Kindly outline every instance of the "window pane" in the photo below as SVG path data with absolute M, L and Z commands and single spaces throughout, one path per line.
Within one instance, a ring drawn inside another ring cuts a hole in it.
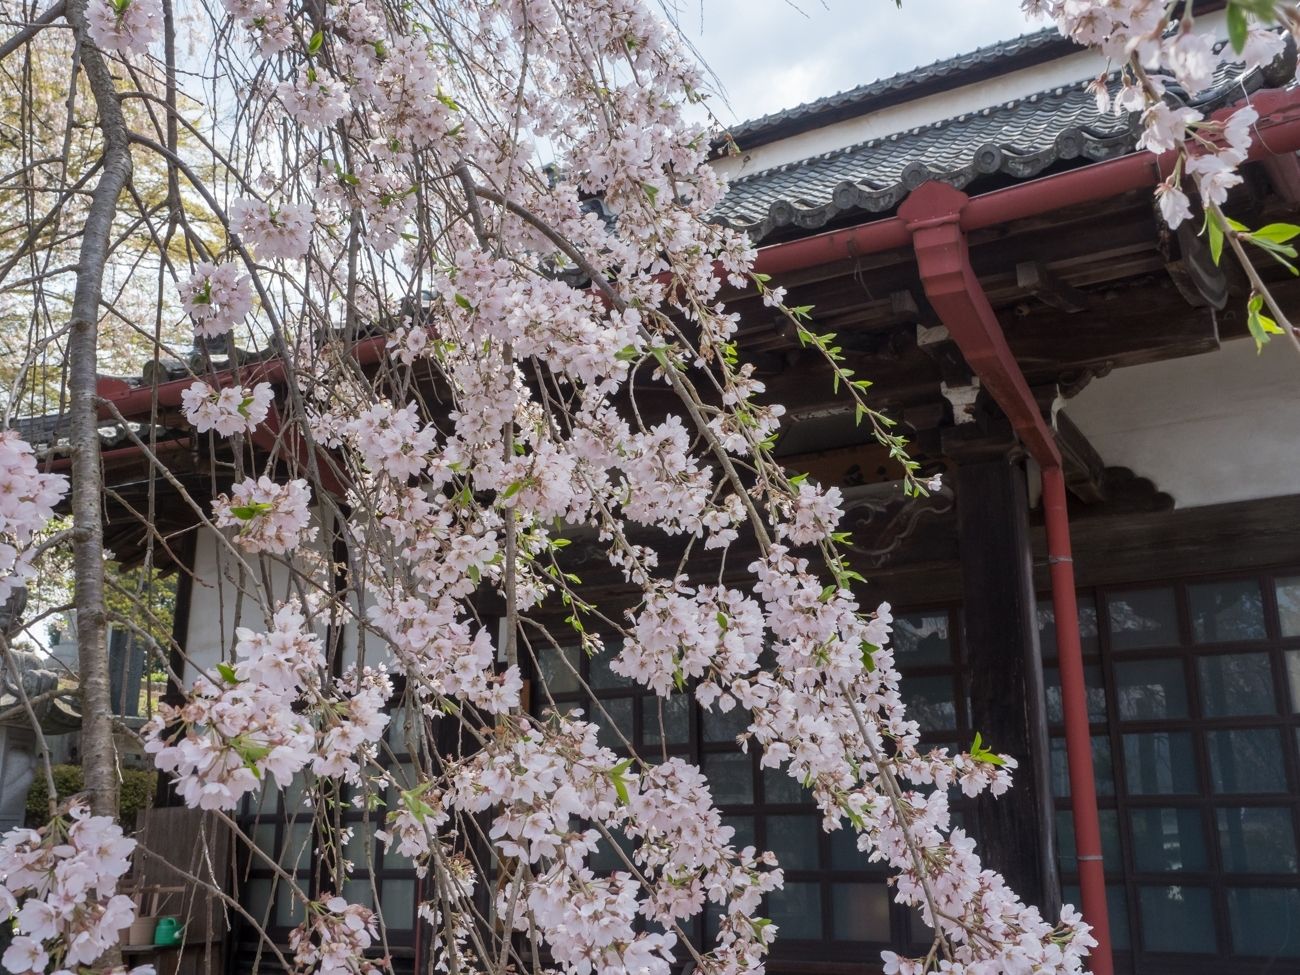
M 1236 581 L 1188 585 L 1188 598 L 1192 624 L 1192 634 L 1195 642 L 1206 643 L 1264 639 L 1266 635 L 1261 592 L 1257 580 L 1240 580 Z
M 891 636 L 897 667 L 902 668 L 927 665 L 945 665 L 951 663 L 952 657 L 949 629 L 949 617 L 946 610 L 941 612 L 910 614 L 895 617 Z
M 281 927 L 294 927 L 300 924 L 305 916 L 305 909 L 301 898 L 295 895 L 291 887 L 285 881 L 281 880 L 276 883 L 275 898 L 275 916 L 274 925 Z M 306 891 L 307 885 L 305 878 L 298 880 L 298 886 Z
M 1278 606 L 1281 634 L 1285 637 L 1300 636 L 1300 576 L 1276 579 L 1276 597 Z
M 353 821 L 346 823 L 347 828 L 351 829 L 352 835 L 344 847 L 345 857 L 354 864 L 355 870 L 359 873 L 369 870 L 374 853 L 373 836 L 374 825 L 373 821 L 369 823 Z
M 269 776 L 264 779 L 260 792 L 254 797 L 250 797 L 249 815 L 271 815 L 278 811 L 280 803 L 280 791 L 277 780 L 273 776 Z
M 751 805 L 754 800 L 752 761 L 749 755 L 738 753 L 723 753 L 703 755 L 702 768 L 709 782 L 715 803 L 719 806 L 733 804 Z
M 384 922 L 389 929 L 406 930 L 413 926 L 415 907 L 416 881 L 412 879 L 385 879 L 381 889 L 381 904 Z
M 859 832 L 846 822 L 840 829 L 830 833 L 831 870 L 866 870 L 879 868 L 870 864 L 866 853 L 859 850 L 857 846 Z
M 1129 922 L 1126 889 L 1122 886 L 1107 885 L 1106 890 L 1107 907 L 1112 947 L 1119 950 L 1127 950 L 1131 948 L 1131 936 Z M 1071 904 L 1078 910 L 1082 902 L 1081 891 L 1077 885 L 1066 885 L 1062 887 L 1062 903 Z
M 814 815 L 776 815 L 766 817 L 767 833 L 767 849 L 776 854 L 780 864 L 786 871 L 807 870 L 817 870 L 819 865 L 818 846 L 819 818 Z
M 599 741 L 605 746 L 616 749 L 625 747 L 624 740 L 631 741 L 633 736 L 633 700 L 629 698 L 609 698 L 588 704 L 589 720 L 599 728 Z
M 564 647 L 558 651 L 549 645 L 538 648 L 538 667 L 541 679 L 552 695 L 573 692 L 579 690 L 579 680 L 576 672 L 579 664 L 580 647 Z M 539 700 L 545 700 L 545 694 L 538 694 Z
M 649 695 L 642 698 L 642 729 L 643 741 L 650 745 L 658 745 L 664 740 L 670 745 L 683 743 L 689 741 L 689 724 L 690 698 L 684 694 L 677 694 L 667 698 Z
M 1100 795 L 1114 795 L 1114 774 L 1110 743 L 1107 737 L 1098 735 L 1091 738 L 1092 752 L 1096 790 Z M 1052 738 L 1050 753 L 1052 789 L 1054 795 L 1062 798 L 1070 796 L 1068 755 L 1065 738 Z
M 277 853 L 276 842 L 276 823 L 259 823 L 252 832 L 252 838 L 257 848 L 275 858 Z M 253 853 L 251 861 L 254 869 L 264 870 L 269 868 L 264 859 Z
M 1293 712 L 1300 713 L 1300 650 L 1291 650 L 1286 653 L 1286 666 L 1290 691 L 1291 708 Z
M 738 851 L 746 847 L 757 847 L 754 816 L 739 816 L 733 815 L 720 817 L 723 825 L 731 827 L 735 832 L 731 843 Z
M 1300 957 L 1300 889 L 1280 889 L 1242 888 L 1228 890 L 1228 910 L 1233 944 L 1236 954 L 1243 955 L 1275 957 Z
M 730 712 L 723 712 L 716 707 L 701 710 L 703 739 L 708 742 L 734 742 L 739 735 L 745 732 L 751 722 L 751 711 L 736 704 Z
M 922 731 L 942 731 L 956 728 L 956 711 L 952 677 L 947 676 L 903 678 L 900 682 L 900 691 L 906 710 L 907 718 L 917 721 Z
M 618 830 L 611 830 L 611 835 L 614 839 L 614 844 L 603 836 L 599 839 L 597 849 L 590 857 L 589 862 L 592 870 L 602 873 L 628 870 L 626 863 L 619 855 L 615 846 L 622 849 L 623 853 L 630 859 L 635 848 L 635 842 Z
M 1113 809 L 1098 810 L 1104 867 L 1108 870 L 1121 870 L 1123 866 L 1121 851 L 1118 812 Z M 1056 838 L 1059 864 L 1062 871 L 1072 873 L 1077 870 L 1076 839 L 1073 824 L 1073 813 L 1069 810 L 1057 810 L 1056 815 Z
M 360 905 L 368 908 L 373 909 L 374 892 L 369 878 L 345 880 L 341 894 L 348 903 Z
M 1286 780 L 1280 735 L 1276 729 L 1240 730 L 1212 731 L 1206 735 L 1210 761 L 1213 789 L 1219 793 L 1273 793 L 1286 791 Z
M 631 678 L 614 673 L 610 668 L 611 663 L 621 651 L 621 640 L 611 640 L 606 643 L 604 651 L 589 657 L 589 684 L 595 690 L 630 687 L 633 683 Z
M 812 802 L 811 793 L 807 790 L 784 769 L 766 768 L 763 772 L 764 796 L 767 804 L 807 804 Z
M 1077 607 L 1082 650 L 1084 654 L 1092 654 L 1099 651 L 1097 612 L 1093 597 L 1081 594 L 1077 596 Z M 1055 613 L 1051 597 L 1039 601 L 1037 605 L 1037 619 L 1040 647 L 1044 659 L 1054 659 L 1058 653 L 1057 639 L 1055 627 Z
M 1096 666 L 1085 666 L 1086 696 L 1089 722 L 1101 722 L 1106 720 L 1106 703 L 1104 686 L 1100 668 Z M 1064 722 L 1064 713 L 1061 691 L 1059 670 L 1055 667 L 1046 667 L 1044 671 L 1046 714 L 1049 723 L 1060 724 Z
M 1230 807 L 1216 810 L 1220 851 L 1224 869 L 1230 872 L 1271 873 L 1294 873 L 1297 869 L 1297 854 L 1292 813 L 1288 808 Z
M 292 823 L 285 827 L 286 845 L 279 858 L 279 862 L 286 870 L 303 869 L 309 865 L 312 849 L 312 823 L 304 817 L 303 821 Z
M 1175 595 L 1171 588 L 1133 591 L 1112 594 L 1108 597 L 1107 604 L 1111 642 L 1114 649 L 1120 650 L 1179 645 Z
M 1140 734 L 1127 734 L 1123 736 L 1124 757 L 1127 788 L 1131 794 L 1140 795 L 1194 793 L 1198 791 L 1197 777 L 1191 735 L 1185 732 L 1160 732 Z
M 1115 668 L 1116 692 L 1120 718 L 1124 720 L 1142 720 L 1184 718 L 1188 713 L 1187 696 L 1183 665 L 1180 659 L 1116 663 Z
M 397 809 L 400 799 L 400 795 L 402 791 L 413 789 L 417 782 L 417 775 L 416 766 L 409 762 L 403 762 L 394 767 L 389 769 L 394 781 L 390 782 L 385 789 L 385 803 L 387 809 Z
M 1206 851 L 1200 812 L 1195 809 L 1156 808 L 1130 810 L 1135 867 L 1139 872 L 1198 871 L 1206 869 Z
M 250 915 L 260 924 L 264 926 L 269 919 L 267 914 L 271 907 L 272 891 L 274 881 L 269 878 L 253 878 L 246 881 L 240 889 L 240 900 Z
M 837 883 L 831 885 L 834 939 L 844 941 L 868 941 L 885 942 L 890 941 L 890 901 L 888 891 L 884 884 L 859 884 Z
M 1185 886 L 1139 887 L 1142 939 L 1146 951 L 1157 952 L 1212 954 L 1216 952 L 1215 922 L 1209 889 Z
M 768 893 L 768 910 L 770 918 L 779 926 L 778 937 L 786 939 L 811 940 L 822 940 L 822 916 L 820 886 L 815 883 L 786 882 L 783 889 Z
M 1198 660 L 1202 706 L 1206 717 L 1218 717 L 1277 713 L 1269 656 L 1263 653 L 1206 657 Z

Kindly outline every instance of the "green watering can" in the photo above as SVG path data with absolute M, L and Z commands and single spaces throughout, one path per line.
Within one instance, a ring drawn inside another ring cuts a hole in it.
M 175 916 L 162 916 L 158 921 L 154 935 L 154 946 L 174 946 L 180 944 L 182 939 L 183 927 Z

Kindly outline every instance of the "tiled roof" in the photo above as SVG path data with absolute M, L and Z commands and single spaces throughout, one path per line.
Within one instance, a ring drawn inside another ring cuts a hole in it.
M 944 59 L 733 126 L 728 133 L 745 149 L 799 131 L 824 125 L 839 118 L 854 116 L 902 99 L 908 100 L 938 91 L 971 83 L 984 75 L 997 74 L 1080 50 L 1053 27 Z
M 735 179 L 714 215 L 719 222 L 747 232 L 756 242 L 781 229 L 816 230 L 843 213 L 884 213 L 896 207 L 910 191 L 929 179 L 938 179 L 962 189 L 980 178 L 1027 179 L 1060 162 L 1095 162 L 1134 151 L 1138 131 L 1135 117 L 1101 114 L 1092 95 L 1079 82 L 900 133 L 854 145 Z M 1231 103 L 1256 90 L 1295 77 L 1294 49 L 1289 46 L 1286 55 L 1269 68 L 1242 74 L 1239 66 L 1221 66 L 1215 86 L 1192 102 L 1206 111 Z

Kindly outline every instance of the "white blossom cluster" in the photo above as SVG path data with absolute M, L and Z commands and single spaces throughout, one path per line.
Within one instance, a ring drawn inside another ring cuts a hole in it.
M 268 383 L 259 383 L 250 389 L 240 385 L 224 386 L 217 391 L 202 381 L 197 381 L 182 392 L 182 409 L 191 426 L 199 433 L 213 431 L 222 436 L 250 433 L 266 420 L 274 397 L 273 387 Z
M 120 931 L 136 919 L 135 905 L 130 897 L 117 891 L 119 879 L 126 873 L 137 841 L 124 837 L 121 828 L 108 816 L 92 816 L 82 802 L 74 800 L 66 811 L 39 830 L 13 828 L 0 839 L 0 921 L 16 923 L 16 933 L 0 959 L 0 965 L 14 975 L 70 975 L 97 961 L 104 952 L 119 942 Z M 134 968 L 129 975 L 153 975 L 152 965 Z
M 33 575 L 31 543 L 34 536 L 53 518 L 54 508 L 68 491 L 68 479 L 60 474 L 39 472 L 33 448 L 13 430 L 0 430 L 0 602 L 7 600 L 14 589 L 25 584 Z

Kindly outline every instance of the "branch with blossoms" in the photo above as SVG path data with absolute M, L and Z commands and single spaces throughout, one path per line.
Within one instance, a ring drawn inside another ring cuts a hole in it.
M 1285 32 L 1300 32 L 1300 11 L 1294 3 L 1271 0 L 1229 0 L 1226 11 L 1228 44 L 1220 47 L 1213 34 L 1199 28 L 1192 2 L 1145 0 L 1021 0 L 1027 15 L 1048 15 L 1064 35 L 1103 54 L 1118 73 L 1119 89 L 1114 91 L 1110 73 L 1104 73 L 1089 83 L 1101 112 L 1141 112 L 1142 133 L 1137 146 L 1159 155 L 1173 153 L 1172 171 L 1156 188 L 1155 197 L 1163 220 L 1172 230 L 1194 216 L 1186 185 L 1193 186 L 1205 217 L 1202 229 L 1216 264 L 1220 262 L 1225 239 L 1251 282 L 1246 319 L 1250 333 L 1259 349 L 1275 335 L 1286 335 L 1300 350 L 1300 334 L 1287 318 L 1254 265 L 1255 255 L 1272 258 L 1295 274 L 1296 248 L 1289 243 L 1300 234 L 1300 226 L 1280 222 L 1252 230 L 1226 216 L 1222 209 L 1232 188 L 1242 183 L 1241 166 L 1246 161 L 1259 115 L 1248 103 L 1221 121 L 1208 119 L 1187 100 L 1210 87 L 1221 64 L 1236 59 L 1247 72 L 1268 65 L 1284 51 Z

